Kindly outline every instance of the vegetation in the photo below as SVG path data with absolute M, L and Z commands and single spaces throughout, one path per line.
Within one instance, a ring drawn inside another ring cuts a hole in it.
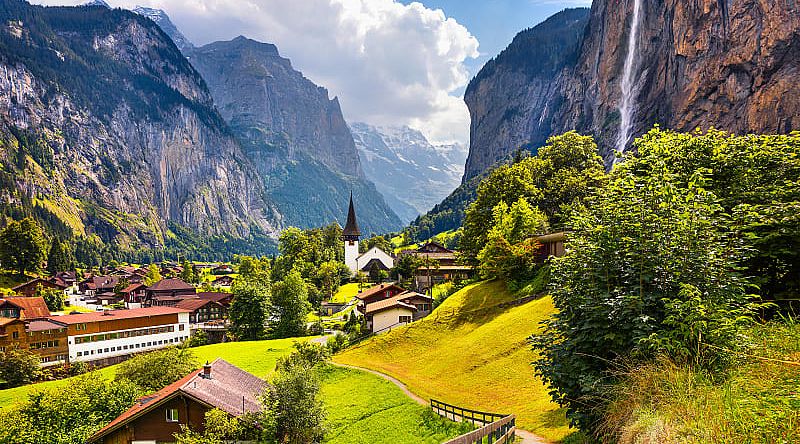
M 204 428 L 203 432 L 194 431 L 185 425 L 181 425 L 182 432 L 175 436 L 176 444 L 227 444 L 233 442 L 245 441 L 250 442 L 257 438 L 258 434 L 255 425 L 250 423 L 248 415 L 241 418 L 231 416 L 225 411 L 215 408 L 205 413 L 204 418 Z
M 234 297 L 229 312 L 230 327 L 229 332 L 236 338 L 240 340 L 255 340 L 263 338 L 269 313 L 269 289 L 267 285 L 252 283 L 245 280 L 240 283 L 236 281 L 233 291 Z
M 305 335 L 306 317 L 310 310 L 308 299 L 307 287 L 299 272 L 291 271 L 282 281 L 274 283 L 271 304 L 271 313 L 274 320 L 271 324 L 271 334 L 277 338 L 282 338 Z
M 19 221 L 11 221 L 0 233 L 0 262 L 4 267 L 16 270 L 20 276 L 28 272 L 35 272 L 39 270 L 46 256 L 45 238 L 41 227 L 33 218 L 26 218 Z
M 190 371 L 199 367 L 198 361 L 192 352 L 188 348 L 168 347 L 163 349 L 136 355 L 117 366 L 116 371 L 115 382 L 129 381 L 140 388 L 142 392 L 149 393 L 155 392 L 187 375 Z
M 44 288 L 40 283 L 36 290 L 35 295 L 44 299 L 49 311 L 54 312 L 59 312 L 65 309 L 64 292 L 57 289 L 51 288 Z
M 4 351 L 0 351 L 0 383 L 3 388 L 10 388 L 32 383 L 34 381 L 38 380 L 42 373 L 38 356 L 29 350 L 14 347 Z
M 52 276 L 59 272 L 70 271 L 74 269 L 75 263 L 73 253 L 69 244 L 57 237 L 53 237 L 51 243 L 47 258 L 47 270 Z
M 547 389 L 540 379 L 531 376 L 530 364 L 537 356 L 525 345 L 532 326 L 551 315 L 554 311 L 551 300 L 547 297 L 519 306 L 502 308 L 497 306 L 514 300 L 520 296 L 510 292 L 502 281 L 493 281 L 470 285 L 450 296 L 429 316 L 416 322 L 370 339 L 333 357 L 335 362 L 373 369 L 393 376 L 404 382 L 414 393 L 424 398 L 440 399 L 452 404 L 487 411 L 516 414 L 518 426 L 551 440 L 558 440 L 569 434 L 570 430 L 563 410 L 550 401 Z

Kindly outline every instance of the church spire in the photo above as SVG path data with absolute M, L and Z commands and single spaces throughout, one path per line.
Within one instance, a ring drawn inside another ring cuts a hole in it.
M 350 193 L 350 198 L 349 207 L 346 224 L 343 230 L 343 237 L 353 237 L 357 239 L 361 234 L 357 223 L 353 200 L 352 190 Z

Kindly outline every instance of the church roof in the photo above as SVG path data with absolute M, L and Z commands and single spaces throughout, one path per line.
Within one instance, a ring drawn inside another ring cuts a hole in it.
M 361 234 L 357 223 L 355 211 L 353 202 L 352 191 L 350 194 L 350 198 L 348 214 L 346 224 L 343 230 L 343 236 L 360 236 Z

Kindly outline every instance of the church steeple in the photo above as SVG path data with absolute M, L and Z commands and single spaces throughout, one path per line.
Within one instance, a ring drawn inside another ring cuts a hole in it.
M 346 224 L 343 230 L 343 237 L 347 240 L 355 240 L 357 241 L 361 234 L 358 226 L 353 202 L 353 196 L 351 190 L 350 195 L 349 207 Z

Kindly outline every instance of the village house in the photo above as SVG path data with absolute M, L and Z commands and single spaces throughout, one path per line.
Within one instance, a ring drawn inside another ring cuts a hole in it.
M 233 277 L 232 277 L 228 275 L 224 275 L 226 276 L 221 276 L 215 279 L 211 282 L 211 285 L 217 287 L 223 287 L 228 288 L 232 286 L 234 281 Z
M 405 292 L 405 289 L 394 283 L 386 283 L 384 284 L 379 284 L 359 292 L 355 297 L 358 299 L 357 306 L 358 310 L 363 314 L 367 305 L 374 302 L 391 298 L 392 297 Z
M 192 330 L 201 329 L 203 325 L 208 323 L 212 324 L 223 325 L 228 316 L 228 309 L 220 303 L 209 299 L 186 299 L 179 302 L 174 307 L 185 310 L 189 312 L 189 320 Z
M 146 298 L 145 305 L 150 306 L 173 306 L 184 299 L 196 298 L 196 291 L 195 287 L 178 278 L 167 278 L 153 284 L 146 289 Z
M 566 232 L 558 232 L 536 237 L 537 242 L 539 242 L 542 247 L 539 252 L 539 259 L 542 263 L 550 257 L 562 257 L 565 253 L 565 248 Z
M 233 274 L 234 270 L 232 266 L 227 264 L 222 264 L 212 269 L 212 274 L 217 275 Z
M 119 293 L 125 304 L 126 308 L 141 308 L 143 303 L 145 302 L 147 287 L 141 282 L 139 283 L 132 283 L 120 291 Z
M 369 330 L 374 333 L 380 333 L 388 331 L 395 327 L 413 322 L 426 316 L 431 313 L 433 300 L 429 296 L 414 292 L 404 292 L 394 296 L 367 304 L 365 310 L 365 316 Z
M 223 307 L 229 308 L 232 302 L 233 298 L 233 294 L 225 292 L 198 292 L 196 295 L 198 299 L 209 300 L 220 303 Z
M 39 297 L 12 297 L 10 298 L 0 299 L 0 317 L 7 318 L 13 318 L 23 320 L 42 319 L 50 316 L 49 310 L 43 298 Z
M 166 443 L 175 441 L 174 435 L 181 432 L 183 426 L 199 433 L 203 433 L 205 413 L 214 408 L 220 409 L 235 417 L 248 413 L 254 413 L 262 410 L 259 398 L 268 385 L 263 380 L 221 359 L 217 359 L 213 363 L 205 365 L 202 370 L 194 371 L 183 378 L 155 393 L 139 399 L 136 404 L 93 435 L 87 441 L 92 444 L 149 443 Z
M 133 353 L 153 350 L 181 343 L 189 337 L 189 311 L 168 307 L 149 307 L 126 310 L 113 310 L 91 313 L 72 314 L 61 316 L 53 316 L 48 320 L 65 326 L 68 339 L 69 362 L 81 361 L 103 366 L 120 362 Z
M 38 356 L 42 367 L 66 363 L 68 359 L 68 347 L 66 330 L 64 326 L 46 319 L 35 319 L 27 321 L 12 318 L 0 317 L 0 351 L 5 351 L 16 348 L 29 350 Z
M 416 271 L 414 278 L 416 290 L 420 292 L 426 293 L 434 286 L 441 283 L 451 281 L 469 279 L 474 273 L 473 267 L 457 263 L 456 252 L 445 247 L 435 242 L 429 242 L 416 250 L 404 251 L 400 253 L 403 255 L 411 255 L 415 256 L 421 260 L 422 264 Z
M 48 289 L 54 289 L 63 292 L 69 287 L 65 284 L 54 281 L 36 278 L 25 283 L 16 286 L 12 288 L 12 291 L 21 296 L 28 297 L 32 297 L 36 295 L 39 288 Z

